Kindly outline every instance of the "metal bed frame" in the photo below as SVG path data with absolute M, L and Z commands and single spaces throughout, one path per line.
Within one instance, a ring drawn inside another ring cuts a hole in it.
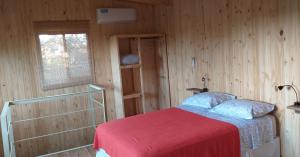
M 5 102 L 3 109 L 1 113 L 1 124 L 3 143 L 4 153 L 4 157 L 16 157 L 15 145 L 20 142 L 37 139 L 46 137 L 56 135 L 77 131 L 90 128 L 96 128 L 98 124 L 96 124 L 96 116 L 95 111 L 96 107 L 93 106 L 96 104 L 98 108 L 102 108 L 104 113 L 103 114 L 103 122 L 107 121 L 106 117 L 105 98 L 105 93 L 104 88 L 95 85 L 89 84 L 88 87 L 88 91 L 82 92 L 65 94 L 52 96 L 43 97 L 31 99 L 27 99 L 14 101 L 10 102 Z M 58 132 L 56 132 L 44 135 L 27 138 L 15 141 L 13 133 L 13 124 L 23 122 L 53 117 L 63 116 L 80 112 L 84 112 L 89 110 L 92 121 L 92 125 L 87 126 Z M 66 113 L 54 114 L 45 116 L 37 117 L 26 119 L 16 121 L 12 121 L 12 117 L 11 106 L 25 105 L 25 104 L 29 105 L 33 105 L 34 103 L 45 102 L 49 101 L 58 100 L 70 97 L 74 97 L 76 96 L 88 96 L 88 107 L 87 109 L 68 112 Z M 39 156 L 39 157 L 43 157 L 57 154 L 69 151 L 87 147 L 93 145 L 91 144 L 78 147 L 57 152 Z M 99 100 L 96 99 L 94 94 L 100 94 L 102 98 Z

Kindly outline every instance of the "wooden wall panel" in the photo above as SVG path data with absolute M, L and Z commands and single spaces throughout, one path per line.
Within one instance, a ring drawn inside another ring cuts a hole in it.
M 137 3 L 141 3 L 155 5 L 170 5 L 172 2 L 172 0 L 118 0 L 121 1 L 125 1 Z
M 109 119 L 115 119 L 115 109 L 112 88 L 112 79 L 108 37 L 113 34 L 142 33 L 151 33 L 154 31 L 153 12 L 153 6 L 149 5 L 138 4 L 121 1 L 105 0 L 36 0 L 0 0 L 0 69 L 0 109 L 5 101 L 12 100 L 15 98 L 19 99 L 58 94 L 69 92 L 75 92 L 85 90 L 85 86 L 74 87 L 47 91 L 43 91 L 41 87 L 36 56 L 36 47 L 33 29 L 33 21 L 70 20 L 90 20 L 90 25 L 91 47 L 94 60 L 94 70 L 96 83 L 106 87 L 108 114 Z M 137 9 L 138 15 L 136 22 L 117 24 L 98 25 L 96 22 L 96 9 L 102 7 L 132 7 Z M 49 142 L 45 141 L 39 141 L 39 145 L 28 145 L 28 150 L 24 150 L 22 156 L 31 156 L 30 150 L 41 153 L 46 150 L 54 150 L 57 146 L 58 137 Z M 42 113 L 46 114 L 54 111 L 53 106 L 36 106 L 38 107 L 28 108 L 24 107 L 14 110 L 15 118 L 25 117 L 32 113 Z M 34 125 L 39 127 L 33 127 L 33 133 L 41 133 L 36 130 L 40 128 L 46 128 L 45 124 L 38 122 Z M 31 129 L 22 129 L 15 131 L 21 134 L 15 137 L 21 137 L 28 134 Z M 71 104 L 64 109 L 75 109 L 73 101 L 66 101 L 65 104 Z M 2 153 L 2 142 L 0 142 L 0 157 Z M 64 104 L 59 102 L 55 104 L 55 109 L 59 108 L 58 104 Z M 59 140 L 59 145 L 65 142 L 63 140 Z M 64 126 L 58 126 L 59 130 Z M 84 100 L 74 100 L 80 102 Z
M 275 113 L 278 119 L 282 146 L 282 155 L 285 157 L 293 157 L 300 156 L 299 142 L 300 140 L 300 116 L 292 111 L 285 108 L 290 105 L 295 101 L 294 92 L 286 90 L 279 92 L 275 90 L 275 85 L 293 83 L 300 89 L 300 52 L 300 0 L 252 0 L 248 1 L 238 0 L 174 0 L 172 6 L 155 6 L 156 28 L 158 32 L 167 32 L 171 95 L 172 106 L 176 106 L 185 98 L 193 94 L 184 90 L 189 87 L 202 87 L 201 78 L 204 74 L 208 74 L 209 78 L 209 90 L 229 92 L 235 94 L 240 98 L 246 98 L 264 101 L 276 104 L 278 109 Z M 195 57 L 197 62 L 196 66 L 192 67 L 192 58 Z
M 159 80 L 157 62 L 156 57 L 158 52 L 156 52 L 156 39 L 141 39 L 141 51 L 142 64 L 143 78 L 143 85 L 144 99 L 145 101 L 143 105 L 144 105 L 144 112 L 150 112 L 157 111 L 159 108 L 159 98 L 158 94 L 159 92 L 158 87 L 159 89 L 159 85 L 158 78 Z

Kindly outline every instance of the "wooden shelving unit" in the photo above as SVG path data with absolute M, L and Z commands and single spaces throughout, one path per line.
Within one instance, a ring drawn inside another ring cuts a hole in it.
M 118 119 L 134 115 L 169 107 L 170 105 L 169 80 L 167 63 L 167 59 L 165 39 L 165 35 L 161 34 L 135 34 L 131 35 L 115 35 L 110 38 L 110 43 L 111 59 L 113 78 L 116 113 Z M 121 57 L 128 54 L 134 54 L 139 56 L 139 63 L 131 65 L 121 65 Z

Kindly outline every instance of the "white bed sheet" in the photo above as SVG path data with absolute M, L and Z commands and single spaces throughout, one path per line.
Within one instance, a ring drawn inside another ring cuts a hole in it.
M 268 115 L 250 120 L 231 117 L 224 116 L 219 114 L 210 112 L 206 109 L 194 106 L 182 105 L 178 107 L 178 108 L 198 114 L 210 118 L 230 123 L 236 126 L 239 130 L 242 156 L 246 156 L 244 155 L 251 149 L 255 149 L 263 145 L 272 141 L 276 138 L 276 121 L 274 116 L 270 115 Z
M 236 126 L 239 130 L 241 146 L 241 156 L 245 157 L 247 152 L 251 149 L 255 149 L 263 145 L 272 141 L 276 138 L 276 121 L 274 116 L 270 115 L 250 120 L 228 117 L 218 114 L 210 112 L 206 109 L 200 107 L 185 105 L 179 105 L 178 108 L 191 112 L 210 118 L 230 123 Z M 99 149 L 101 150 L 97 151 L 96 157 L 110 157 L 103 149 Z

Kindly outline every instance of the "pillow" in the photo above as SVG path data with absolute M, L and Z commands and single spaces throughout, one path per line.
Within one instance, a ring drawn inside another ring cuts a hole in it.
M 134 54 L 127 54 L 129 55 L 122 56 L 121 63 L 124 65 L 138 64 L 139 62 L 139 56 Z
M 245 119 L 252 119 L 254 118 L 263 116 L 273 111 L 275 107 L 275 105 L 267 103 L 255 101 L 247 100 L 232 100 L 222 103 L 211 110 L 209 111 L 227 116 L 228 116 Z
M 203 92 L 205 93 L 200 93 L 195 95 L 188 98 L 183 101 L 182 105 L 187 105 L 198 106 L 204 108 L 212 108 L 225 101 L 236 99 L 236 96 L 230 94 L 218 92 Z

